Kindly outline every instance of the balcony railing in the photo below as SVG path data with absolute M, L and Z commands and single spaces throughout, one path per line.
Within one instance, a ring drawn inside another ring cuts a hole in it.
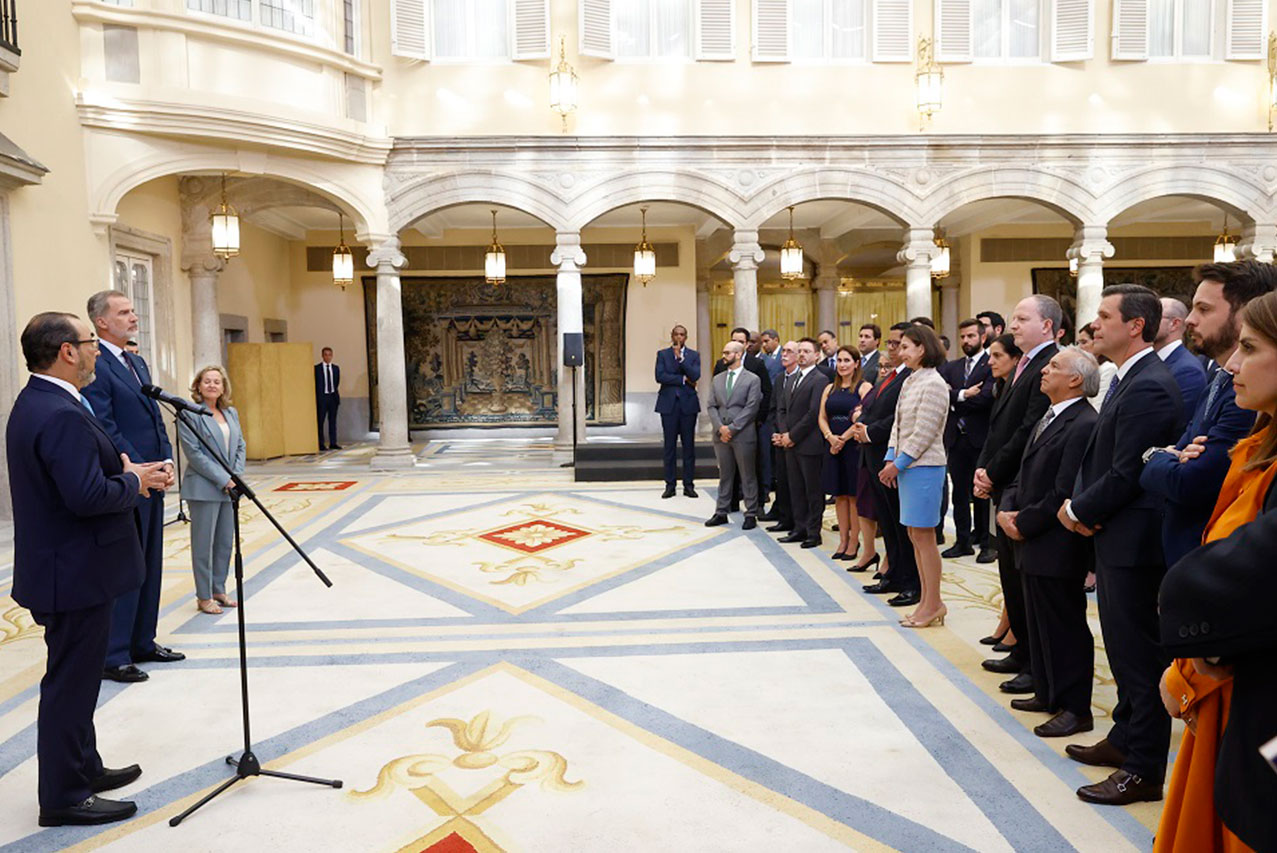
M 0 0 L 0 47 L 18 55 L 21 53 L 18 44 L 18 25 L 16 5 L 17 0 Z

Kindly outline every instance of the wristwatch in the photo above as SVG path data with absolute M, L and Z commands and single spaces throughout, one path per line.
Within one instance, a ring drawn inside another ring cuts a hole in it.
M 1163 452 L 1167 452 L 1165 448 L 1156 446 L 1148 448 L 1143 454 L 1142 459 L 1143 464 L 1147 464 L 1155 454 Z

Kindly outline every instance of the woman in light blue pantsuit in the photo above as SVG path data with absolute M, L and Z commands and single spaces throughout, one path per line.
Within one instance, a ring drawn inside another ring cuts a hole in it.
M 225 586 L 233 544 L 233 507 L 227 490 L 232 484 L 222 465 L 212 457 L 189 426 L 179 420 L 178 435 L 188 463 L 182 480 L 181 497 L 188 503 L 191 519 L 192 561 L 198 608 L 201 612 L 215 614 L 222 613 L 222 606 L 235 607 L 238 603 L 226 594 Z M 211 365 L 199 370 L 191 387 L 193 401 L 204 405 L 213 413 L 213 417 L 191 416 L 200 435 L 237 474 L 243 474 L 246 457 L 246 447 L 237 412 L 231 405 L 231 391 L 229 379 L 221 366 Z

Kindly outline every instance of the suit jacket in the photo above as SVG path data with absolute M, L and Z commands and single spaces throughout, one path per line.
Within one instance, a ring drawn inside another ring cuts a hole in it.
M 1159 613 L 1162 643 L 1167 653 L 1180 657 L 1222 657 L 1234 667 L 1234 685 L 1228 722 L 1217 757 L 1215 779 L 1215 805 L 1225 825 L 1254 850 L 1277 850 L 1277 822 L 1273 818 L 1273 804 L 1277 802 L 1277 776 L 1261 757 L 1257 748 L 1277 735 L 1277 680 L 1272 676 L 1277 653 L 1277 620 L 1272 619 L 1272 602 L 1277 599 L 1277 573 L 1272 570 L 1272 556 L 1277 550 L 1277 488 L 1268 493 L 1261 516 L 1226 538 L 1201 546 L 1169 569 L 1161 585 Z
M 1093 538 L 1097 557 L 1108 566 L 1148 566 L 1163 562 L 1161 539 L 1161 498 L 1141 488 L 1142 454 L 1150 447 L 1171 445 L 1184 425 L 1182 399 L 1171 372 L 1152 351 L 1132 365 L 1112 398 L 1103 405 L 1076 481 L 1071 506 L 1074 514 L 1086 527 L 1101 527 Z
M 719 429 L 725 425 L 730 429 L 735 444 L 736 437 L 743 432 L 742 441 L 757 440 L 757 432 L 754 428 L 762 399 L 761 386 L 757 376 L 749 371 L 742 368 L 729 396 L 727 392 L 727 370 L 713 377 L 707 411 L 713 427 L 712 435 L 714 443 L 720 443 Z
M 700 403 L 695 384 L 699 380 L 701 371 L 699 354 L 694 350 L 684 347 L 682 363 L 675 358 L 672 346 L 658 351 L 655 368 L 655 378 L 660 387 L 655 407 L 656 412 L 662 414 L 697 414 L 700 409 Z M 685 383 L 684 378 L 690 379 L 692 384 Z
M 832 357 L 827 357 L 822 354 L 816 366 L 821 372 L 825 374 L 826 378 L 832 381 L 836 375 L 836 354 Z
M 137 525 L 138 481 L 135 475 L 124 474 L 119 449 L 105 430 L 69 392 L 41 378 L 32 376 L 14 403 L 7 428 L 7 460 L 14 516 L 14 562 L 13 599 L 35 612 L 65 612 L 103 604 L 142 584 L 145 569 Z
M 142 395 L 140 381 L 103 345 L 97 358 L 95 380 L 80 391 L 90 402 L 98 419 L 116 446 L 134 462 L 161 461 L 172 458 L 172 449 L 159 407 L 155 401 Z M 141 357 L 126 352 L 125 356 L 136 371 L 142 384 L 152 384 L 149 369 Z
M 1175 348 L 1163 363 L 1171 370 L 1183 399 L 1185 419 L 1192 417 L 1203 394 L 1207 380 L 1206 370 L 1197 356 L 1190 352 L 1184 345 Z
M 951 414 L 946 424 L 945 447 L 950 452 L 961 440 L 968 450 L 978 453 L 983 448 L 988 434 L 990 417 L 994 402 L 994 379 L 987 354 L 979 359 L 969 377 L 964 378 L 966 357 L 950 360 L 937 369 L 950 386 Z M 960 398 L 961 391 L 978 384 L 982 387 L 980 392 L 969 399 Z
M 799 382 L 791 394 L 787 408 L 788 433 L 794 445 L 793 451 L 805 456 L 826 454 L 827 448 L 818 424 L 818 416 L 824 388 L 829 384 L 829 380 L 820 370 L 813 368 Z
M 1220 387 L 1213 401 L 1204 393 L 1189 424 L 1175 445 L 1179 450 L 1187 447 L 1196 436 L 1207 435 L 1205 450 L 1198 458 L 1182 465 L 1173 455 L 1160 453 L 1152 456 L 1140 475 L 1140 485 L 1147 491 L 1163 498 L 1163 543 L 1168 563 L 1173 563 L 1201 544 L 1202 534 L 1213 510 L 1213 501 L 1203 497 L 1218 495 L 1230 466 L 1230 452 L 1235 443 L 1249 433 L 1255 422 L 1256 413 L 1236 407 L 1232 377 L 1222 370 L 1219 374 Z
M 780 348 L 778 347 L 770 356 L 761 352 L 758 357 L 767 369 L 769 379 L 774 387 L 777 383 L 778 379 L 784 372 L 784 368 L 780 356 Z
M 884 467 L 886 453 L 894 424 L 896 407 L 904 381 L 912 372 L 905 366 L 884 389 L 885 376 L 861 401 L 862 413 L 858 422 L 865 425 L 870 441 L 862 445 L 861 462 L 872 472 L 877 473 Z
M 222 489 L 229 477 L 221 465 L 206 449 L 186 422 L 178 421 L 178 436 L 188 464 L 182 482 L 181 497 L 189 501 L 229 501 L 229 495 Z M 214 448 L 222 462 L 227 463 L 236 474 L 243 474 L 246 458 L 246 444 L 236 409 L 232 407 L 223 410 L 230 432 L 228 453 L 221 429 L 214 418 L 199 416 L 191 418 L 203 439 Z
M 788 408 L 789 400 L 786 387 L 787 383 L 792 377 L 788 377 L 782 372 L 777 382 L 770 402 L 771 416 L 776 434 L 788 431 Z
M 772 386 L 771 380 L 764 360 L 758 356 L 747 352 L 744 356 L 743 367 L 759 378 L 763 397 L 756 421 L 761 424 L 769 415 L 771 406 Z M 727 368 L 720 357 L 713 368 L 713 375 L 717 376 Z
M 878 377 L 881 360 L 881 351 L 875 350 L 861 358 L 861 370 L 864 381 L 868 382 L 872 385 L 876 385 Z
M 1059 509 L 1070 495 L 1087 445 L 1098 416 L 1085 398 L 1080 398 L 1055 418 L 1034 442 L 1026 447 L 1017 478 L 1002 494 L 999 510 L 1020 512 L 1015 523 L 1026 541 L 1019 543 L 1017 565 L 1026 574 L 1063 578 L 1074 577 L 1081 581 L 1090 567 L 1089 551 L 1090 545 L 1086 538 L 1065 529 L 1057 519 Z
M 994 401 L 990 411 L 988 433 L 976 467 L 983 468 L 999 493 L 1015 479 L 1030 434 L 1049 406 L 1049 400 L 1040 388 L 1040 375 L 1042 370 L 1059 349 L 1052 343 L 1038 352 L 1028 364 L 1018 380 L 1006 386 Z
M 314 375 L 316 396 L 317 400 L 324 393 L 323 362 L 314 365 Z M 333 395 L 340 399 L 339 387 L 340 383 L 340 367 L 335 363 L 331 365 L 332 369 L 332 375 Z

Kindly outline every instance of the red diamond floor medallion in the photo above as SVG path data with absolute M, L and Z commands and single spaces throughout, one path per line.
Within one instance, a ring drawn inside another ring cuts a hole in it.
M 477 538 L 526 554 L 533 554 L 569 543 L 591 535 L 591 531 L 573 527 L 546 519 L 535 518 L 524 522 L 479 534 Z

